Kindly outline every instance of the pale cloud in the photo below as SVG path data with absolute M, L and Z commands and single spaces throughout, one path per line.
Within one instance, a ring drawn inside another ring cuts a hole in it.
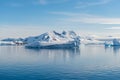
M 38 0 L 38 4 L 44 5 L 51 4 L 56 4 L 66 2 L 70 0 Z
M 4 3 L 3 5 L 11 7 L 23 7 L 25 5 L 21 3 L 11 2 L 9 3 Z
M 49 14 L 58 15 L 62 15 L 70 17 L 85 17 L 83 16 L 90 17 L 100 17 L 98 16 L 91 15 L 89 14 L 81 13 L 69 12 L 49 12 Z
M 47 5 L 47 1 L 45 0 L 39 0 L 39 4 L 45 5 L 46 3 Z
M 77 18 L 70 18 L 66 19 L 66 21 L 75 22 L 87 23 L 92 24 L 120 24 L 120 18 L 112 18 L 98 17 L 94 18 L 92 17 L 88 17 L 90 18 L 86 17 L 79 18 L 81 17 Z
M 1 33 L 0 39 L 11 37 L 16 38 L 22 37 L 22 38 L 30 36 L 40 35 L 40 34 L 48 31 L 51 29 L 47 26 L 48 27 L 40 25 L 39 26 L 37 25 L 8 25 L 4 24 L 6 25 L 0 25 L 0 35 Z
M 16 3 L 10 3 L 9 5 L 12 7 L 22 7 L 23 5 L 24 4 Z
M 81 15 L 79 13 L 75 13 L 67 12 L 48 12 L 51 14 L 55 15 L 59 15 L 72 16 L 76 16 Z
M 82 1 L 78 2 L 78 4 L 74 7 L 77 8 L 84 8 L 92 6 L 95 6 L 107 4 L 113 0 L 97 0 L 93 2 L 92 0 L 90 1 L 92 2 L 80 2 Z
M 60 15 L 67 16 L 67 18 L 64 18 L 64 17 L 60 19 L 63 21 L 69 22 L 80 23 L 95 24 L 120 24 L 120 18 L 112 18 L 100 16 L 93 15 L 87 14 L 76 13 L 66 12 L 51 12 L 50 14 L 56 15 Z
M 112 27 L 106 28 L 104 29 L 113 30 L 120 30 L 120 26 L 118 27 Z

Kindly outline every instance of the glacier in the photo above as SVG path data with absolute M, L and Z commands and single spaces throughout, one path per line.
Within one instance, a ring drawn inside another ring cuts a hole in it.
M 24 43 L 26 43 L 25 47 L 28 48 L 72 48 L 79 47 L 80 43 L 80 36 L 79 36 L 73 31 L 64 31 L 61 33 L 54 31 L 50 31 L 52 32 L 47 32 L 42 34 L 38 36 L 33 37 L 29 37 L 25 39 L 24 38 Z

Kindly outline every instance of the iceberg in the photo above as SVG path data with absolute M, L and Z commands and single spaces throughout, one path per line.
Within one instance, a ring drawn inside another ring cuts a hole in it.
M 120 41 L 117 39 L 113 39 L 113 46 L 120 46 Z
M 113 42 L 111 41 L 105 41 L 104 45 L 107 46 L 113 46 Z
M 120 41 L 118 39 L 114 39 L 111 41 L 107 41 L 104 43 L 106 47 L 107 46 L 120 46 Z
M 25 39 L 19 38 L 18 39 L 12 38 L 5 38 L 7 39 L 3 39 L 0 41 L 0 45 L 23 45 L 24 44 L 23 40 Z
M 55 31 L 50 31 L 52 32 L 48 32 L 40 35 L 39 36 L 31 37 L 26 38 L 24 41 L 26 43 L 25 47 L 30 48 L 72 48 L 79 47 L 80 43 L 80 36 L 76 36 L 78 35 L 73 31 L 67 31 L 69 32 L 64 31 L 61 33 L 59 33 Z
M 15 45 L 15 43 L 11 41 L 0 41 L 0 44 L 1 46 L 6 45 Z

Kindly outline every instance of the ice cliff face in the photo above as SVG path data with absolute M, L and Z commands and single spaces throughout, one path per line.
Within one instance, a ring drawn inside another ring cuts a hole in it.
M 73 31 L 67 31 L 69 32 L 64 31 L 61 33 L 59 33 L 55 31 L 50 31 L 52 32 L 48 32 L 40 35 L 39 36 L 31 37 L 26 38 L 24 41 L 26 43 L 26 47 L 33 48 L 70 48 L 79 47 L 80 43 L 80 37 L 76 35 L 77 34 Z

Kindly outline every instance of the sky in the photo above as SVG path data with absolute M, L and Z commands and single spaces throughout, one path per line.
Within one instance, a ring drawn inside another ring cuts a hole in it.
M 40 35 L 41 33 L 54 30 L 59 31 L 66 30 L 66 31 L 70 30 L 74 30 L 75 31 L 81 35 L 87 34 L 104 35 L 118 35 L 119 37 L 120 31 L 120 4 L 119 6 L 120 0 L 0 0 L 0 38 L 13 37 L 17 37 L 15 38 L 21 37 L 25 37 L 29 36 Z

